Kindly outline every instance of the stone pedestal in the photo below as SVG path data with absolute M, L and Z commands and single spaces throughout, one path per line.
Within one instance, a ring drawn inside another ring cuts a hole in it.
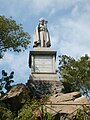
M 31 69 L 31 76 L 33 80 L 48 81 L 58 81 L 58 75 L 56 73 L 56 64 L 55 66 L 56 62 L 56 51 L 52 51 L 50 48 L 42 47 L 38 48 L 40 47 L 35 47 L 33 51 L 30 51 L 29 60 L 29 66 Z
M 52 51 L 50 48 L 42 47 L 37 47 L 32 50 L 34 51 L 30 51 L 29 60 L 29 67 L 31 68 L 31 72 L 30 79 L 28 81 L 27 85 L 31 92 L 32 96 L 40 96 L 48 94 L 59 93 L 61 92 L 62 86 L 61 82 L 59 80 L 58 76 L 56 72 L 56 51 Z

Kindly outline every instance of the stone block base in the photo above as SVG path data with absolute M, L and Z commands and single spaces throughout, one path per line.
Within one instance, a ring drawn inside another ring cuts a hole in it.
M 30 79 L 34 80 L 47 81 L 59 81 L 58 75 L 55 73 L 33 73 L 35 74 L 31 74 Z

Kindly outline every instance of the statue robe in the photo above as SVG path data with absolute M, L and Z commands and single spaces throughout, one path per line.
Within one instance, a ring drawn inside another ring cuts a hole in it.
M 35 30 L 34 35 L 34 42 L 33 47 L 50 47 L 51 46 L 49 33 L 47 28 L 43 25 L 38 25 Z

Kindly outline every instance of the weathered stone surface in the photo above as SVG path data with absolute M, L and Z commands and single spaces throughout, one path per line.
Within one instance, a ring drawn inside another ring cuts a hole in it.
M 80 98 L 80 95 L 81 97 L 80 92 L 71 92 L 73 93 L 62 94 L 64 93 L 56 94 L 55 94 L 48 99 L 54 103 L 64 102 L 73 100 L 77 98 L 77 94 Z
M 23 93 L 23 89 L 25 89 L 25 85 L 21 84 L 19 84 L 15 86 L 1 99 L 4 100 L 10 98 L 12 98 L 16 96 L 19 96 L 22 91 Z
M 46 81 L 42 80 L 44 81 L 40 80 L 42 81 L 38 80 L 28 80 L 27 84 L 26 84 L 29 90 L 31 95 L 33 96 L 31 97 L 35 96 L 39 97 L 42 96 L 49 95 L 57 93 L 60 93 L 63 86 L 62 85 L 60 81 Z
M 14 111 L 19 110 L 22 106 L 27 99 L 28 101 L 28 98 L 30 98 L 28 89 L 27 88 L 24 84 L 19 84 L 15 85 L 8 93 L 5 93 L 7 94 L 0 99 L 0 100 L 7 104 L 9 104 L 11 110 Z
M 29 66 L 31 69 L 31 73 L 56 73 L 55 63 L 56 59 L 56 51 L 51 51 L 51 49 L 45 48 L 36 48 L 38 49 L 34 49 L 33 51 L 30 51 L 29 60 Z
M 55 115 L 56 114 L 58 113 L 63 114 L 61 113 L 67 114 L 71 114 L 75 112 L 80 108 L 82 107 L 82 104 L 89 104 L 89 103 L 86 97 L 85 96 L 81 96 L 79 92 L 71 92 L 73 93 L 63 94 L 63 93 L 50 96 L 49 101 L 46 103 L 49 104 L 45 106 L 49 107 L 49 110 L 47 107 L 47 111 Z M 52 105 L 49 105 L 50 103 Z M 57 104 L 59 105 L 54 105 Z
M 59 80 L 58 75 L 55 73 L 33 73 L 32 75 L 31 73 L 30 79 L 34 80 L 38 80 L 42 81 L 40 80 L 45 81 L 49 81 L 53 82 L 54 81 L 58 82 Z
M 52 72 L 50 73 L 54 72 L 53 68 L 54 70 L 53 65 L 53 56 L 49 56 L 45 55 L 46 56 L 39 55 L 34 57 L 36 58 L 34 59 L 35 61 L 34 60 L 35 66 L 35 72 Z
M 41 47 L 36 47 L 32 50 L 35 51 L 48 51 L 52 52 L 51 48 Z

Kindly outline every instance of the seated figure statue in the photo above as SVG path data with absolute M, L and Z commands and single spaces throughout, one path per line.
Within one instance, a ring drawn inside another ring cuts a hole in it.
M 35 30 L 34 35 L 34 40 L 33 47 L 50 47 L 51 46 L 49 33 L 47 27 L 45 23 L 48 21 L 45 21 L 45 20 L 41 18 L 39 21 L 39 23 Z

